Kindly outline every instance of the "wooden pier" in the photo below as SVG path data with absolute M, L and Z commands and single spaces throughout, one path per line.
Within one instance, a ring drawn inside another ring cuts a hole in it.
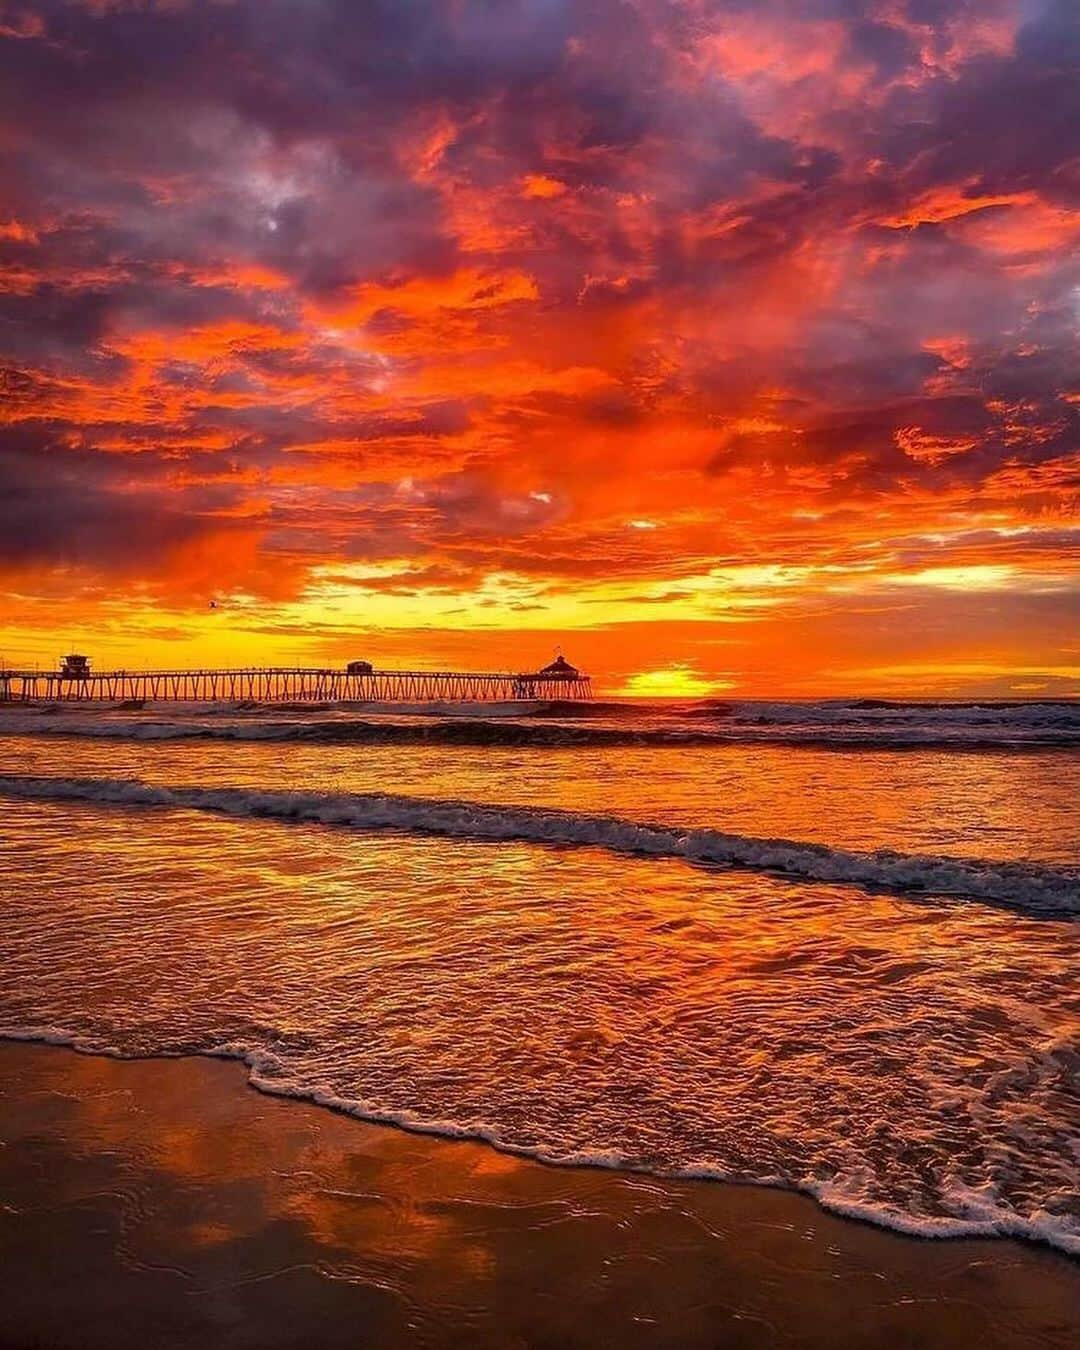
M 333 669 L 280 667 L 129 672 L 125 671 L 68 673 L 64 670 L 49 672 L 0 669 L 0 703 L 74 702 L 89 703 L 162 702 L 229 702 L 284 703 L 385 702 L 396 703 L 591 700 L 591 679 L 565 663 L 553 665 L 532 674 Z

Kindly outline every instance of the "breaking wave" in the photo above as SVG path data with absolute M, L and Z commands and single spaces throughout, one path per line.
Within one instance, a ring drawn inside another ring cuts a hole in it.
M 321 745 L 466 745 L 544 748 L 663 747 L 697 748 L 712 745 L 786 745 L 831 749 L 949 749 L 953 751 L 1015 751 L 1080 747 L 1080 727 L 1051 725 L 991 729 L 987 724 L 940 729 L 929 726 L 835 726 L 729 722 L 721 729 L 583 725 L 579 722 L 493 720 L 469 717 L 396 722 L 338 718 L 332 721 L 290 721 L 277 717 L 261 721 L 132 720 L 66 718 L 0 721 L 0 734 L 138 741 L 290 741 Z
M 546 720 L 531 722 L 513 720 L 524 716 L 519 709 L 477 717 L 475 707 L 469 713 L 393 708 L 384 716 L 361 718 L 350 716 L 284 718 L 277 715 L 216 720 L 186 716 L 128 719 L 105 714 L 89 717 L 66 714 L 55 716 L 48 713 L 7 715 L 0 720 L 0 734 L 148 741 L 195 740 L 252 742 L 259 741 L 329 744 L 411 745 L 429 743 L 448 745 L 565 747 L 651 744 L 708 744 L 718 738 L 707 732 L 568 725 Z M 541 719 L 554 715 L 540 712 Z
M 736 744 L 769 744 L 846 749 L 1032 750 L 1080 747 L 1080 709 L 1053 710 L 1003 717 L 966 710 L 964 716 L 919 714 L 884 718 L 857 713 L 827 716 L 801 707 L 797 716 L 773 704 L 769 711 L 710 708 L 683 711 L 680 715 L 633 716 L 633 711 L 601 712 L 584 704 L 571 714 L 563 707 L 484 709 L 463 706 L 452 709 L 386 707 L 362 717 L 344 713 L 340 708 L 312 706 L 301 716 L 281 716 L 296 708 L 210 709 L 158 715 L 107 710 L 97 713 L 54 708 L 0 713 L 0 735 L 142 741 L 179 740 L 329 744 L 488 746 L 553 748 L 658 747 L 703 747 Z
M 0 794 L 32 800 L 77 801 L 126 806 L 189 809 L 226 815 L 343 826 L 364 830 L 423 834 L 495 841 L 516 841 L 568 847 L 594 847 L 620 854 L 640 854 L 761 871 L 806 881 L 847 885 L 869 890 L 955 896 L 995 903 L 1031 913 L 1060 915 L 1080 913 L 1080 869 L 1025 862 L 901 853 L 889 850 L 861 852 L 812 843 L 637 823 L 617 817 L 529 807 L 493 806 L 458 800 L 420 799 L 402 795 L 333 793 L 239 788 L 163 787 L 133 779 L 2 776 Z

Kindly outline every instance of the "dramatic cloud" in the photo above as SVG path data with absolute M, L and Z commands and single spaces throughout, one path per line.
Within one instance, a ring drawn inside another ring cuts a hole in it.
M 1076 509 L 1080 476 L 1078 144 L 1080 47 L 1076 6 L 1063 0 L 109 0 L 28 0 L 0 5 L 0 612 L 7 659 L 53 659 L 57 632 L 76 634 L 102 660 L 138 651 L 172 661 L 338 659 L 358 634 L 378 658 L 526 665 L 560 640 L 612 686 L 682 670 L 685 686 L 750 690 L 1063 688 L 1078 674 Z

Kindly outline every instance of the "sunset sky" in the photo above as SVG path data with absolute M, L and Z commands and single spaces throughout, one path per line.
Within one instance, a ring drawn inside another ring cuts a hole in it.
M 385 665 L 535 668 L 559 645 L 607 691 L 640 693 L 1045 695 L 1080 692 L 1078 129 L 1077 7 L 1060 0 L 84 0 L 0 5 L 0 659 L 51 666 L 64 650 L 88 651 L 97 665 L 337 664 L 354 655 Z

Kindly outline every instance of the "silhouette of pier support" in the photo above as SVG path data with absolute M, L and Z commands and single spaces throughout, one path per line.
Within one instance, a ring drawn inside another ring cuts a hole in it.
M 400 703 L 587 700 L 592 698 L 590 677 L 574 671 L 571 675 L 549 669 L 533 674 L 369 670 L 360 674 L 338 669 L 272 667 L 162 671 L 82 673 L 0 670 L 0 702 L 65 702 L 92 703 L 151 702 L 204 702 L 309 703 L 350 701 Z

